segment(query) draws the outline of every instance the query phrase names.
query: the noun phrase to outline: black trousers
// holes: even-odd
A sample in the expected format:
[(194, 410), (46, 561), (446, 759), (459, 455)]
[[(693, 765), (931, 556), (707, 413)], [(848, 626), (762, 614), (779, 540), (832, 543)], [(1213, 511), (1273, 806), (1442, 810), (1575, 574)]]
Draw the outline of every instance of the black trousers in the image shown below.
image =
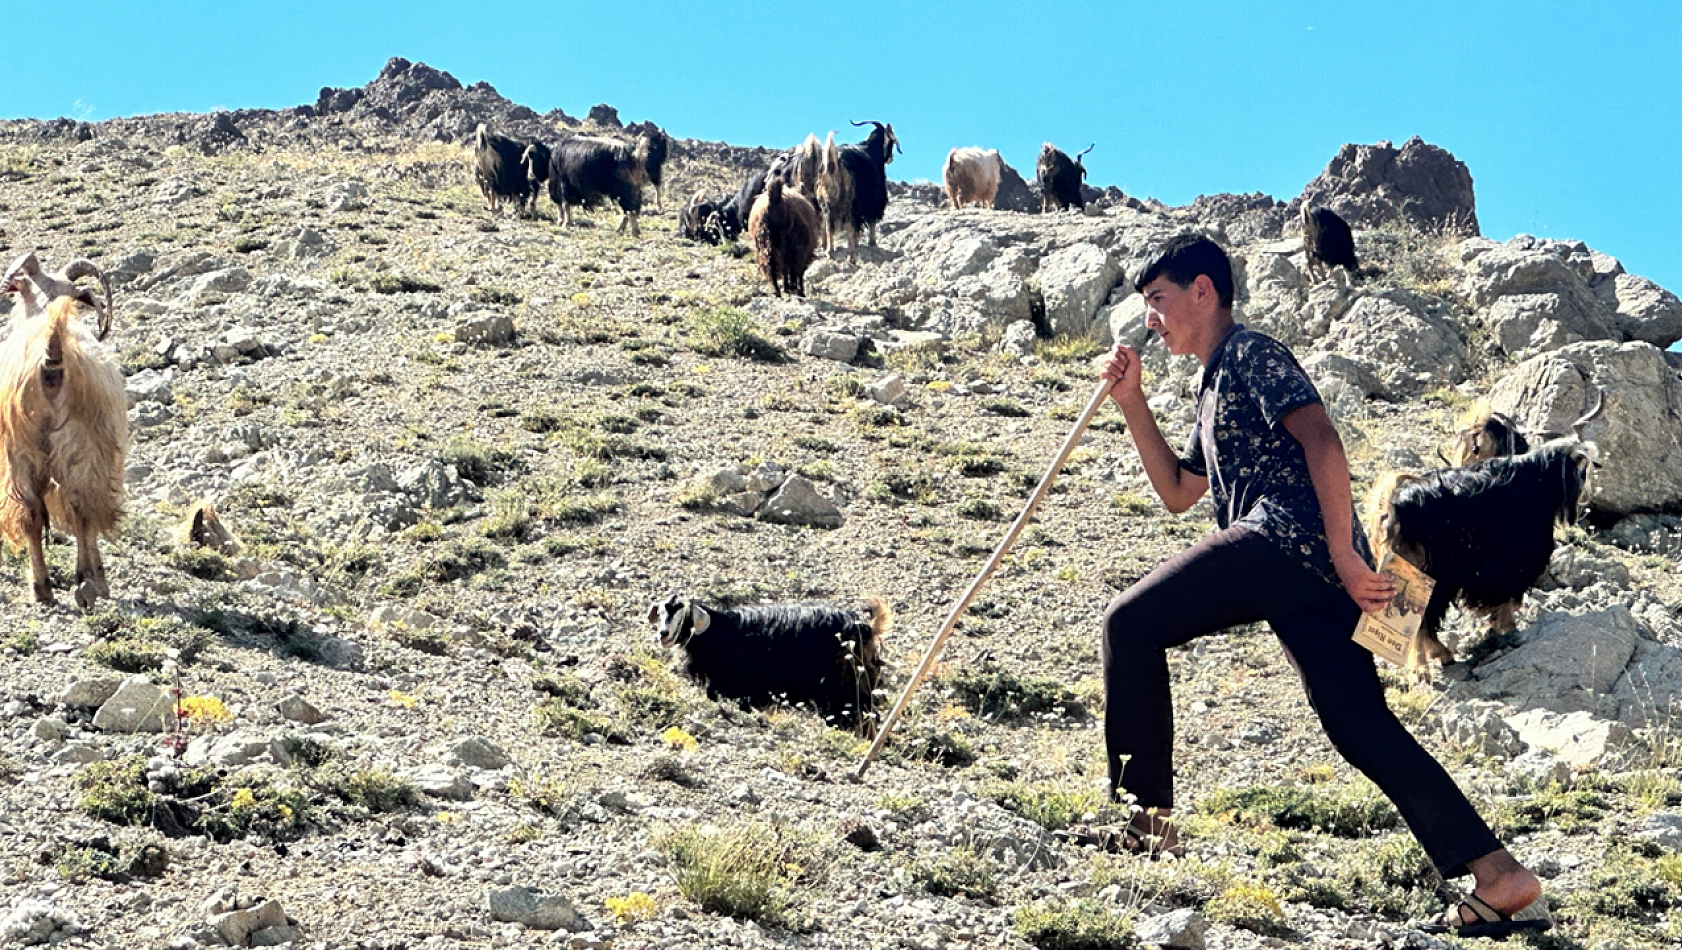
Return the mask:
[(1309, 701), (1336, 750), (1387, 794), (1438, 870), (1448, 879), (1467, 873), (1466, 863), (1502, 847), (1442, 766), (1420, 746), (1387, 706), (1373, 656), (1350, 638), (1361, 611), (1347, 593), (1293, 560), (1272, 542), (1241, 524), (1215, 533), (1161, 565), (1114, 600), (1105, 615), (1103, 657), (1106, 692), (1105, 732), (1112, 795), (1124, 787), (1143, 808), (1173, 806), (1173, 719), (1166, 649), (1238, 625), (1266, 620), (1301, 676)]

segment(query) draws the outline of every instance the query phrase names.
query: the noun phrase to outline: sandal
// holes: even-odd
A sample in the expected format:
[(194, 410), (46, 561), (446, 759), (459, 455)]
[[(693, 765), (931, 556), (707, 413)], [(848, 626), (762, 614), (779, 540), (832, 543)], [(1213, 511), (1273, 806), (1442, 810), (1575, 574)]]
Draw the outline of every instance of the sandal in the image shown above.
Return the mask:
[[(1441, 921), (1423, 925), (1420, 931), (1433, 934), (1449, 934), (1467, 938), (1478, 937), (1501, 939), (1523, 932), (1542, 932), (1551, 928), (1552, 922), (1545, 917), (1531, 917), (1519, 919), (1501, 913), (1473, 893), (1469, 893), (1446, 911)], [(1468, 909), (1474, 918), (1468, 921), (1464, 915)]]

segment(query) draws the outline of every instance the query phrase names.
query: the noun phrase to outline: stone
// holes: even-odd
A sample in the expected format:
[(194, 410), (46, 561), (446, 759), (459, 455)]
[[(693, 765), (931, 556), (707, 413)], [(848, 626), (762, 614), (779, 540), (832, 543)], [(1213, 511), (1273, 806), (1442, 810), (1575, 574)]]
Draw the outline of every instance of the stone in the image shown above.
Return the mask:
[(518, 923), (532, 929), (553, 931), (564, 930), (575, 933), (592, 929), (569, 899), (561, 895), (547, 893), (533, 887), (515, 886), (505, 888), (493, 889), (487, 892), (487, 907), (494, 921)]
[(36, 720), (29, 730), (31, 736), (35, 738), (55, 745), (64, 741), (70, 735), (70, 727), (63, 719), (53, 716), (45, 716)]
[(212, 916), (209, 923), (228, 946), (240, 947), (252, 946), (252, 934), (272, 928), (287, 927), (289, 922), (279, 902), (274, 900), (267, 900), (252, 908), (233, 910)]
[(1516, 730), (1501, 717), (1506, 707), (1499, 702), (1477, 701), (1451, 704), (1442, 716), (1442, 731), (1461, 748), (1475, 750), (1486, 755), (1514, 758), (1525, 752), (1526, 746)]
[(844, 524), (844, 516), (834, 502), (820, 494), (812, 482), (801, 476), (795, 475), (790, 477), (766, 499), (757, 516), (760, 520), (772, 523), (837, 528)]
[(884, 406), (892, 406), (901, 401), (906, 395), (906, 388), (903, 378), (897, 374), (891, 374), (877, 381), (866, 386), (864, 393), (866, 397)]
[(1377, 394), (1389, 399), (1408, 398), (1463, 381), (1466, 350), (1450, 324), (1419, 296), (1402, 292), (1360, 297), (1333, 327), (1324, 349), (1347, 357), (1350, 363), (1365, 367), (1369, 379), (1377, 383)]
[(515, 325), (512, 318), (503, 314), (484, 314), (465, 320), (457, 325), (454, 331), (454, 337), (457, 342), (472, 345), (498, 346), (508, 344), (514, 340), (516, 333)]
[(226, 734), (199, 735), (190, 742), (183, 759), (190, 766), (211, 765), (236, 769), (266, 760), (280, 766), (288, 766), (291, 761), (290, 748), (284, 740), (246, 729), (238, 729)]
[(472, 800), (474, 787), (468, 776), (459, 770), (443, 765), (434, 764), (420, 767), (409, 774), (410, 779), (421, 793), (438, 798), (459, 801)]
[(1210, 925), (1209, 920), (1193, 908), (1179, 908), (1164, 914), (1142, 915), (1135, 925), (1135, 933), (1139, 943), (1169, 948), (1183, 948), (1187, 950), (1202, 950), (1205, 946), (1205, 936)]
[(852, 334), (824, 329), (813, 329), (805, 334), (800, 343), (800, 351), (805, 355), (849, 364), (857, 355), (860, 347), (860, 338)]
[(1478, 314), (1478, 320), (1487, 327), (1496, 347), (1501, 353), (1524, 358), (1586, 340), (1617, 340), (1621, 336), (1611, 313), (1596, 305), (1590, 305), (1586, 296), (1580, 293), (1547, 292), (1516, 294), (1500, 297)]
[(1570, 785), (1573, 775), (1571, 765), (1548, 749), (1529, 749), (1511, 760), (1504, 767), (1508, 775), (1525, 783), (1532, 788), (1545, 788), (1553, 784), (1563, 788)]
[(1634, 654), (1639, 631), (1629, 607), (1619, 604), (1605, 609), (1576, 614), (1555, 611), (1545, 612), (1525, 634), (1523, 644), (1477, 668), (1472, 672), (1477, 696), (1511, 702), (1523, 709), (1541, 708), (1557, 712), (1594, 711), (1600, 698), (1610, 692)]
[(72, 708), (98, 708), (114, 695), (123, 682), (123, 677), (112, 675), (91, 677), (77, 680), (67, 687), (59, 699), (59, 703)]
[(1602, 414), (1584, 427), (1582, 436), (1595, 444), (1602, 464), (1590, 480), (1590, 506), (1598, 514), (1620, 516), (1647, 511), (1663, 511), (1682, 505), (1682, 381), (1666, 362), (1662, 352), (1648, 343), (1577, 343), (1525, 361), (1495, 383), (1488, 397), (1492, 409), (1512, 415), (1526, 432), (1568, 434), (1571, 424), (1593, 406), (1597, 390), (1604, 393)]
[(1581, 590), (1589, 587), (1598, 582), (1604, 581), (1621, 588), (1629, 586), (1631, 580), (1628, 568), (1618, 561), (1611, 558), (1601, 557), (1570, 544), (1557, 547), (1544, 574), (1544, 580), (1558, 586)]
[(188, 287), (178, 298), (178, 303), (184, 306), (199, 306), (224, 300), (227, 296), (245, 290), (254, 281), (249, 271), (242, 267), (231, 267), (206, 273), (196, 277)]
[(1019, 358), (1035, 355), (1038, 335), (1032, 320), (1016, 320), (1006, 325), (998, 345), (998, 351)]
[(447, 765), (460, 765), (472, 768), (495, 770), (510, 764), (510, 759), (500, 746), (488, 739), (475, 736), (460, 740), (450, 746), (445, 752), (443, 760)]
[(1620, 272), (1597, 287), (1601, 300), (1609, 304), (1615, 312), (1617, 326), (1624, 340), (1646, 342), (1665, 350), (1682, 339), (1682, 301), (1674, 294), (1648, 279)]
[(99, 707), (93, 719), (93, 726), (97, 731), (113, 733), (162, 732), (166, 716), (173, 716), (174, 701), (165, 690), (152, 684), (145, 675), (135, 675), (124, 680), (114, 694)]
[(1633, 837), (1652, 841), (1672, 854), (1682, 851), (1682, 812), (1673, 809), (1651, 813), (1646, 816), (1632, 833)]
[(1042, 261), (1036, 277), (1044, 303), (1045, 323), (1053, 336), (1066, 335), (1083, 336), (1091, 330), (1100, 308), (1107, 303), (1110, 293), (1122, 275), (1120, 265), (1105, 249), (1082, 243), (1053, 251)]
[(1386, 140), (1373, 145), (1345, 144), (1324, 170), (1289, 207), (1289, 216), (1295, 218), (1301, 205), (1330, 207), (1355, 226), (1372, 227), (1390, 221), (1403, 221), (1427, 232), (1444, 231), (1475, 235), (1479, 233), (1472, 178), (1466, 166), (1446, 150), (1413, 137), (1398, 149)]
[(1587, 712), (1556, 713), (1543, 709), (1529, 709), (1512, 715), (1507, 719), (1528, 746), (1548, 750), (1574, 769), (1595, 769), (1615, 771), (1625, 764), (1625, 759), (1639, 747), (1630, 728), (1621, 723), (1600, 719)]
[(286, 720), (310, 725), (314, 725), (326, 722), (329, 718), (301, 695), (294, 692), (276, 703), (276, 711)]
[(146, 368), (125, 379), (125, 390), (130, 408), (146, 402), (169, 403), (173, 401), (171, 386), (175, 376), (174, 368), (167, 368), (162, 371)]

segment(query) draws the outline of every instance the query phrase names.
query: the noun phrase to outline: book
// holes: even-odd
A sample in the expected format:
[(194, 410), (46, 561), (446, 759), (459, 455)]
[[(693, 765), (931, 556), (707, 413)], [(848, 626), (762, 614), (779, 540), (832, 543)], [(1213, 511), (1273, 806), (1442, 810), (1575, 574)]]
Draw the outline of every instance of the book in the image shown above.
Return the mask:
[(1414, 644), (1419, 632), (1425, 610), (1436, 582), (1408, 561), (1391, 553), (1386, 555), (1377, 568), (1379, 572), (1389, 574), (1396, 584), (1396, 591), (1390, 602), (1380, 611), (1362, 614), (1352, 638), (1380, 658), (1402, 668), (1409, 667), (1409, 658), (1415, 654)]

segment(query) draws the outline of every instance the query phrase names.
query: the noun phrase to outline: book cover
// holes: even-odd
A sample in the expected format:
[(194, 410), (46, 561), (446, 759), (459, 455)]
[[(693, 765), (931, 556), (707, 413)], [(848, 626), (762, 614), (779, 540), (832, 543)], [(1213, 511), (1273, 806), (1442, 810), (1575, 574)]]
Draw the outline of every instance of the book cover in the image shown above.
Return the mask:
[(1399, 667), (1406, 668), (1423, 619), (1423, 614), (1434, 587), (1435, 581), (1405, 559), (1389, 553), (1378, 566), (1378, 572), (1389, 574), (1396, 584), (1396, 591), (1390, 602), (1381, 611), (1362, 614), (1353, 635), (1355, 641), (1378, 656)]

